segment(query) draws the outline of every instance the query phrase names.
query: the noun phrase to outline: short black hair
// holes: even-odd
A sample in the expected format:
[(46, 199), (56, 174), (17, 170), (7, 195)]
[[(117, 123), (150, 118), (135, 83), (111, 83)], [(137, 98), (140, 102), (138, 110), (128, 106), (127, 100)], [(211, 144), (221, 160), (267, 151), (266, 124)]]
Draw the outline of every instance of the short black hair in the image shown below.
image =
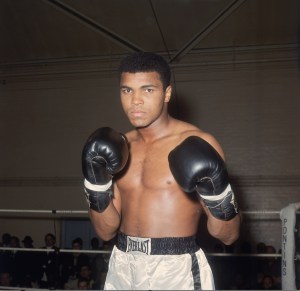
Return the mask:
[(45, 240), (49, 235), (53, 240), (57, 240), (56, 239), (55, 235), (51, 233), (47, 233), (44, 238)]
[(83, 245), (83, 241), (82, 238), (78, 237), (76, 238), (72, 241), (72, 245), (78, 243), (81, 247)]
[(157, 54), (149, 52), (136, 52), (126, 57), (120, 62), (119, 69), (119, 77), (121, 77), (121, 74), (125, 72), (133, 73), (142, 72), (157, 72), (160, 76), (160, 78), (163, 84), (164, 90), (170, 85), (171, 73), (170, 67), (166, 60), (161, 56)]

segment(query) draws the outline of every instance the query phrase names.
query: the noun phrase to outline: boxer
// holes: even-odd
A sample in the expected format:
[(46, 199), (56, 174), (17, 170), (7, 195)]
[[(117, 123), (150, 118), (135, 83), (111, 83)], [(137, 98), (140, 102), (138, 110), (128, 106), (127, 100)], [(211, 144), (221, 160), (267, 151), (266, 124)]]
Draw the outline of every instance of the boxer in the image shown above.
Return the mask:
[(131, 131), (124, 135), (109, 127), (98, 128), (88, 139), (82, 153), (82, 165), (85, 191), (90, 210), (90, 218), (97, 233), (103, 241), (110, 240), (116, 236), (117, 242), (112, 251), (105, 286), (105, 290), (150, 290), (154, 289), (171, 290), (215, 289), (213, 275), (204, 253), (197, 243), (196, 236), (202, 212), (207, 215), (207, 227), (210, 234), (225, 244), (230, 245), (239, 237), (240, 217), (234, 193), (230, 185), (222, 148), (214, 137), (193, 125), (174, 118), (168, 112), (168, 104), (171, 98), (172, 88), (170, 84), (171, 72), (168, 63), (158, 54), (141, 52), (130, 55), (121, 61), (119, 69), (120, 83), (120, 97), (123, 109), (133, 127)]

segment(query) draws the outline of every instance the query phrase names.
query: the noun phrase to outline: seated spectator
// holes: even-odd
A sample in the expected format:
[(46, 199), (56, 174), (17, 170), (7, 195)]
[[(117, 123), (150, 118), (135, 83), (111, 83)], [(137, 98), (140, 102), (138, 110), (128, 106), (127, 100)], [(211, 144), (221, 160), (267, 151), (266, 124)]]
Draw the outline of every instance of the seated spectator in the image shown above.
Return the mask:
[[(90, 242), (91, 246), (91, 250), (98, 251), (102, 250), (101, 249), (99, 239), (97, 237), (93, 237)], [(91, 265), (94, 265), (94, 261), (95, 262), (98, 260), (99, 256), (103, 255), (100, 253), (94, 252), (96, 253), (90, 253), (88, 254), (90, 261)]]
[(258, 254), (261, 254), (266, 253), (266, 244), (262, 242), (259, 242), (256, 246), (256, 250)]
[(281, 260), (276, 257), (275, 258), (276, 253), (276, 249), (271, 245), (267, 245), (265, 248), (265, 254), (274, 254), (274, 256), (272, 256), (264, 257), (257, 261), (260, 263), (258, 264), (256, 269), (257, 273), (257, 288), (262, 285), (264, 276), (271, 276), (273, 279), (274, 284), (276, 288), (280, 288), (281, 286)]
[(85, 265), (81, 265), (79, 269), (79, 274), (78, 272), (77, 278), (70, 277), (70, 278), (66, 284), (64, 285), (64, 289), (67, 290), (72, 290), (77, 289), (79, 280), (83, 280), (88, 282), (88, 287), (93, 286), (94, 284), (94, 282), (91, 277), (91, 272), (92, 274), (91, 267), (87, 264)]
[(93, 237), (91, 240), (91, 249), (94, 250), (98, 250), (102, 249), (100, 247), (100, 243), (98, 238), (97, 237)]
[(4, 266), (6, 270), (10, 273), (12, 282), (10, 283), (14, 286), (20, 286), (21, 282), (20, 263), (21, 258), (21, 254), (22, 253), (17, 250), (21, 247), (19, 238), (16, 236), (11, 236), (9, 247), (14, 248), (14, 250), (9, 250), (4, 252), (2, 257)]
[(268, 275), (266, 275), (262, 278), (262, 282), (261, 285), (259, 289), (262, 290), (279, 290), (275, 284), (275, 283), (272, 276)]
[[(10, 253), (6, 251), (0, 251), (0, 272), (7, 269), (7, 263), (6, 261), (8, 257), (8, 256), (6, 255)], [(3, 233), (2, 236), (2, 240), (0, 244), (1, 247), (9, 247), (10, 245), (11, 235), (8, 233)]]
[[(19, 273), (20, 271), (20, 286), (22, 287), (26, 287), (31, 288), (35, 286), (36, 286), (38, 278), (37, 276), (38, 270), (38, 258), (39, 254), (35, 252), (23, 251), (25, 252), (20, 252)], [(26, 235), (22, 241), (25, 248), (29, 249), (34, 248), (33, 243), (31, 236)]]
[(51, 250), (55, 251), (43, 252), (39, 253), (38, 264), (39, 264), (38, 279), (38, 284), (40, 288), (60, 288), (60, 273), (59, 275), (60, 256), (56, 243), (56, 237), (51, 233), (47, 233), (44, 238), (45, 244), (42, 248)]
[(11, 275), (9, 271), (2, 271), (0, 274), (0, 286), (3, 287), (13, 287), (12, 284), (12, 279)]
[[(281, 287), (281, 260), (274, 256), (275, 257), (270, 257), (266, 258), (265, 264), (263, 269), (263, 273), (266, 275), (272, 276), (273, 277), (274, 285), (276, 288)], [(276, 250), (273, 246), (269, 245), (267, 245), (266, 248), (266, 253), (269, 254), (276, 254)]]
[[(104, 285), (104, 282), (108, 268), (108, 263), (109, 257), (107, 257), (107, 254), (99, 253), (95, 253), (90, 258), (90, 263), (92, 271), (92, 278), (95, 283), (94, 284), (93, 288), (98, 289), (103, 289)], [(110, 245), (106, 242), (104, 242), (102, 248), (99, 249), (101, 250), (110, 250)]]
[[(263, 263), (265, 259), (264, 257), (255, 257), (253, 261), (254, 262), (253, 267), (254, 276), (253, 284), (252, 284), (254, 289), (256, 289), (260, 288), (262, 281), (262, 280), (264, 276), (262, 268)], [(256, 253), (259, 254), (265, 254), (266, 252), (266, 244), (263, 242), (258, 242), (256, 246)]]
[(231, 285), (230, 284), (230, 289), (233, 290), (249, 290), (249, 283), (248, 285), (247, 279), (245, 275), (239, 272), (233, 277), (233, 281)]
[(221, 243), (217, 243), (214, 245), (213, 252), (216, 253), (224, 253), (224, 248), (222, 244)]
[(79, 290), (89, 290), (90, 288), (90, 283), (87, 279), (82, 278), (78, 279), (77, 284), (78, 291)]
[(11, 238), (11, 234), (7, 233), (4, 233), (2, 236), (2, 245), (0, 246), (5, 247), (9, 247), (10, 245)]
[(83, 243), (81, 238), (77, 238), (72, 241), (72, 249), (75, 250), (73, 253), (66, 253), (63, 255), (62, 262), (62, 283), (64, 287), (65, 282), (66, 284), (69, 280), (73, 280), (78, 278), (78, 275), (80, 266), (85, 265), (89, 265), (89, 260), (90, 260), (88, 255), (83, 253), (80, 253), (81, 248), (82, 250)]

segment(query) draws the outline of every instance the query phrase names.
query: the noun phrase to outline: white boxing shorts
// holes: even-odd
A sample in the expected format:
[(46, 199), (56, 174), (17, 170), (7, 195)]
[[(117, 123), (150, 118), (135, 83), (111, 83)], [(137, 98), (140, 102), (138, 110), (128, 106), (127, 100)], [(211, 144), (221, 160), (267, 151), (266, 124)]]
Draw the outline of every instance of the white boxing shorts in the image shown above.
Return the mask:
[(128, 236), (119, 232), (117, 243), (114, 247), (110, 258), (109, 267), (104, 288), (106, 290), (202, 290), (215, 290), (214, 281), (212, 272), (204, 253), (197, 245), (195, 236), (189, 237), (155, 238), (144, 238)]

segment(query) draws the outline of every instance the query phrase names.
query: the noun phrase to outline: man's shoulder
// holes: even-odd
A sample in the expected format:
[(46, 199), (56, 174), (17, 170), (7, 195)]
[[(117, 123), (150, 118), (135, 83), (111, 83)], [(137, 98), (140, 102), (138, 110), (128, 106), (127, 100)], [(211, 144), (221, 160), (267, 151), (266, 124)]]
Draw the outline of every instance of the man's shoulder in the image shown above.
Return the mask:
[(177, 131), (178, 139), (178, 143), (180, 143), (186, 139), (191, 136), (196, 136), (206, 141), (207, 142), (217, 150), (222, 157), (224, 157), (224, 154), (222, 149), (219, 143), (213, 135), (191, 124), (184, 122), (183, 122), (179, 128), (178, 133)]
[(180, 134), (181, 138), (181, 140), (185, 140), (187, 138), (191, 136), (196, 136), (203, 139), (204, 140), (210, 143), (214, 142), (215, 140), (214, 136), (211, 134), (202, 130), (198, 129), (190, 129), (185, 131)]
[(184, 140), (189, 137), (192, 136), (196, 136), (201, 138), (205, 140), (210, 140), (215, 138), (209, 133), (203, 130), (192, 124), (182, 121), (178, 120), (180, 121), (176, 121), (177, 124), (176, 128), (177, 128), (176, 133), (177, 134), (180, 140)]

